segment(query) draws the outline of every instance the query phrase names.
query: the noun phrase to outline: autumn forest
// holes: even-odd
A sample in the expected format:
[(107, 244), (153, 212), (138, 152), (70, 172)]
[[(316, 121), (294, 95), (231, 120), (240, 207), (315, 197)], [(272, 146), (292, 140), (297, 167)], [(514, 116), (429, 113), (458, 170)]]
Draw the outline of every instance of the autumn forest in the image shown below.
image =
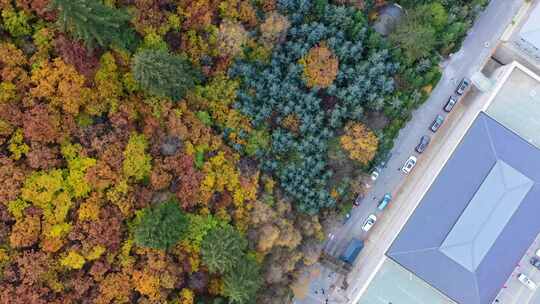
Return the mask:
[[(380, 8), (389, 3), (383, 0), (87, 0), (0, 0), (0, 304), (136, 303), (199, 304), (291, 304), (291, 287), (302, 268), (318, 262), (326, 227), (341, 220), (358, 193), (365, 191), (362, 181), (374, 165), (386, 156), (396, 135), (440, 78), (439, 60), (456, 49), (484, 1), (450, 1), (398, 0), (405, 8), (414, 8), (388, 37), (373, 30)], [(422, 34), (409, 36), (411, 27)]]

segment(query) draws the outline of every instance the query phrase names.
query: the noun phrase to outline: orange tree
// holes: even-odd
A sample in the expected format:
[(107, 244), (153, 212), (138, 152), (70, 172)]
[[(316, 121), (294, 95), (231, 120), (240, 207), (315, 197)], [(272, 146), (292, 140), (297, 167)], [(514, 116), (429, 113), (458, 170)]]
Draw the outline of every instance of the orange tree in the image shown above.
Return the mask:
[(345, 127), (345, 134), (340, 137), (340, 143), (343, 149), (349, 153), (349, 157), (363, 165), (367, 165), (374, 157), (377, 151), (378, 143), (378, 139), (375, 134), (364, 125), (360, 123), (353, 123), (355, 124), (350, 124)]

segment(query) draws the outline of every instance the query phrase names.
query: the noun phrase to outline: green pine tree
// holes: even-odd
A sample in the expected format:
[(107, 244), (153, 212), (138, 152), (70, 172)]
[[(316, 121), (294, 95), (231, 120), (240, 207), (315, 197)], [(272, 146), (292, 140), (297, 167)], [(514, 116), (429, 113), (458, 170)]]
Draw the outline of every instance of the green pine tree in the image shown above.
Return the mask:
[(201, 78), (200, 74), (191, 64), (186, 58), (173, 55), (161, 50), (143, 50), (134, 56), (132, 68), (135, 80), (138, 82), (142, 89), (147, 90), (154, 95), (170, 97), (175, 101), (177, 101), (184, 97), (186, 92), (200, 82)]
[(83, 40), (88, 48), (92, 49), (97, 46), (104, 47), (108, 47), (112, 45), (128, 50), (134, 50), (138, 41), (135, 31), (129, 26), (130, 16), (126, 11), (112, 8), (106, 6), (99, 1), (93, 0), (52, 0), (51, 4), (54, 9), (59, 11), (58, 20), (62, 30), (70, 32), (75, 38)]
[(254, 259), (246, 256), (243, 256), (242, 260), (237, 265), (234, 269), (226, 274), (223, 279), (224, 285), (223, 294), (229, 298), (229, 303), (236, 304), (240, 304), (255, 303), (255, 299), (257, 298), (257, 293), (262, 284), (262, 280), (260, 274), (260, 267)]
[(134, 239), (137, 244), (141, 246), (165, 250), (176, 244), (187, 232), (189, 223), (186, 215), (181, 210), (177, 201), (173, 200), (159, 204), (152, 208), (145, 208), (142, 213), (136, 220), (134, 232)]
[(214, 228), (210, 230), (203, 240), (201, 246), (201, 255), (203, 263), (207, 266), (210, 273), (226, 273), (234, 268), (244, 254), (243, 252), (247, 247), (247, 240), (239, 234), (233, 226), (225, 225), (222, 227)]

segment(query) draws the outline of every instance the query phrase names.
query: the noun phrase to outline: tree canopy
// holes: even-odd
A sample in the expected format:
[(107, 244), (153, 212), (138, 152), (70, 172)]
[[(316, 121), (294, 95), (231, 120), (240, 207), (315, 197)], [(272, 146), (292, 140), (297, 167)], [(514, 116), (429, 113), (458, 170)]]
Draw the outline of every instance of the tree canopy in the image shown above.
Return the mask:
[(210, 230), (204, 238), (201, 244), (201, 255), (203, 263), (208, 267), (210, 273), (229, 273), (234, 269), (241, 260), (243, 253), (247, 246), (246, 240), (230, 225), (225, 225), (222, 227), (217, 227)]
[(137, 244), (142, 246), (147, 247), (165, 250), (176, 244), (185, 234), (188, 229), (188, 219), (179, 208), (178, 202), (172, 200), (153, 207), (143, 209), (138, 217), (134, 232), (134, 239)]
[[(242, 78), (242, 83), (238, 96), (237, 107), (250, 118), (254, 128), (268, 128), (271, 124), (271, 148), (257, 153), (263, 164), (263, 168), (277, 176), (281, 185), (294, 200), (298, 209), (309, 214), (317, 213), (321, 208), (332, 207), (335, 203), (329, 181), (333, 173), (327, 164), (328, 142), (347, 121), (362, 120), (365, 110), (380, 110), (386, 98), (394, 91), (395, 85), (391, 75), (397, 71), (398, 64), (393, 61), (389, 52), (380, 45), (369, 45), (370, 38), (375, 35), (368, 27), (367, 20), (353, 8), (333, 5), (320, 6), (300, 1), (281, 1), (281, 10), (291, 16), (291, 27), (288, 32), (287, 41), (275, 47), (269, 63), (240, 61), (230, 71), (231, 76)], [(287, 127), (291, 117), (297, 121), (297, 130)], [(323, 75), (335, 75), (326, 80)]]
[(227, 273), (224, 278), (224, 295), (229, 298), (230, 303), (239, 304), (255, 303), (256, 296), (262, 284), (259, 271), (260, 267), (254, 259), (249, 257), (243, 257), (242, 259), (231, 272)]
[[(292, 304), (292, 285), (306, 266), (315, 264), (321, 255), (321, 243), (327, 234), (321, 222), (333, 222), (349, 209), (355, 196), (366, 191), (363, 179), (374, 164), (385, 158), (401, 128), (430, 93), (441, 76), (439, 61), (454, 50), (486, 0), (395, 0), (407, 10), (414, 35), (394, 34), (397, 40), (377, 34), (371, 27), (382, 1), (275, 0), (121, 0), (1, 0), (0, 9), (0, 302), (12, 304), (80, 303), (261, 304)], [(436, 42), (423, 49), (415, 44), (434, 37)]]
[(83, 40), (88, 48), (93, 48), (96, 46), (107, 47), (111, 44), (129, 50), (133, 49), (137, 39), (135, 33), (128, 23), (132, 17), (125, 11), (111, 8), (104, 5), (100, 1), (86, 0), (52, 0), (51, 6), (59, 11), (58, 21), (62, 30), (71, 32), (75, 38)]
[(147, 90), (152, 94), (160, 96), (165, 96), (177, 101), (184, 97), (187, 91), (200, 82), (201, 77), (199, 73), (191, 64), (187, 59), (181, 56), (168, 54), (167, 52), (160, 50), (144, 50), (134, 55), (132, 67), (134, 77), (143, 90)]

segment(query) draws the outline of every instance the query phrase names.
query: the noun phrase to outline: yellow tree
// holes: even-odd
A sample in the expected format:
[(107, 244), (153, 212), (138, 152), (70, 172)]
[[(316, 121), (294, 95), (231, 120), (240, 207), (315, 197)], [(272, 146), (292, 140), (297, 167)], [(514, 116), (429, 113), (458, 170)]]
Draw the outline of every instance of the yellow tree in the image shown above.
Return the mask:
[(286, 17), (276, 12), (272, 12), (267, 16), (265, 20), (260, 26), (261, 35), (261, 39), (265, 45), (271, 47), (275, 44), (284, 40), (287, 32), (290, 26), (290, 23)]
[(133, 133), (130, 138), (127, 146), (124, 152), (123, 171), (124, 175), (128, 178), (132, 178), (136, 181), (139, 181), (150, 175), (151, 169), (151, 156), (146, 153), (146, 150), (148, 146), (148, 142), (145, 136), (141, 134)]
[(357, 161), (363, 165), (368, 164), (374, 157), (377, 151), (378, 145), (378, 139), (374, 133), (361, 123), (353, 123), (345, 126), (345, 134), (339, 138), (342, 148), (348, 152), (350, 158)]
[(194, 302), (194, 294), (192, 290), (185, 288), (183, 288), (180, 293), (180, 297), (179, 302), (181, 304), (193, 304)]
[(73, 66), (67, 64), (58, 57), (52, 62), (43, 61), (40, 66), (32, 72), (31, 80), (35, 86), (29, 91), (33, 97), (43, 99), (52, 105), (61, 109), (67, 113), (75, 115), (79, 113), (80, 107), (86, 103), (89, 95), (89, 89), (84, 86), (85, 82), (85, 78), (77, 72)]
[(331, 85), (337, 75), (339, 64), (338, 59), (326, 45), (324, 42), (311, 49), (305, 56), (300, 59), (299, 63), (304, 66), (304, 77), (308, 87), (314, 87), (325, 88)]
[(236, 23), (226, 20), (220, 24), (217, 40), (218, 42), (217, 46), (219, 50), (221, 55), (229, 56), (233, 57), (239, 55), (242, 51), (242, 46), (246, 43), (248, 36), (246, 31), (240, 23)]

